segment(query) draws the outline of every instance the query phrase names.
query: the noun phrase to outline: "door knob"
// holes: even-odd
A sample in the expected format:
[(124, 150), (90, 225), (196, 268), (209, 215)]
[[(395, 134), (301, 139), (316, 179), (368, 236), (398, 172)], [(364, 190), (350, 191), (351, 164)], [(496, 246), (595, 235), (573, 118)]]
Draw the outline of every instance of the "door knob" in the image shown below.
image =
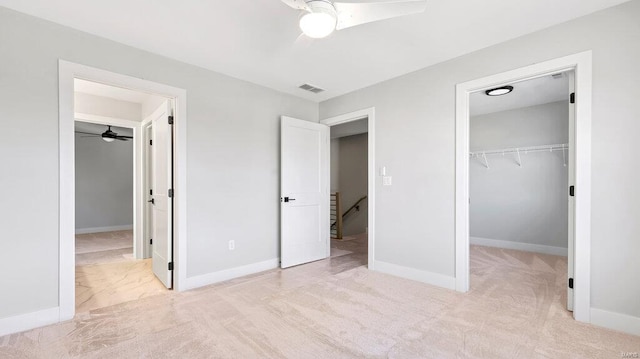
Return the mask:
[(155, 200), (153, 198), (150, 200), (148, 200), (149, 203), (154, 204), (155, 204)]
[(295, 201), (295, 199), (293, 198), (288, 197), (284, 197), (284, 202), (287, 203), (285, 202)]

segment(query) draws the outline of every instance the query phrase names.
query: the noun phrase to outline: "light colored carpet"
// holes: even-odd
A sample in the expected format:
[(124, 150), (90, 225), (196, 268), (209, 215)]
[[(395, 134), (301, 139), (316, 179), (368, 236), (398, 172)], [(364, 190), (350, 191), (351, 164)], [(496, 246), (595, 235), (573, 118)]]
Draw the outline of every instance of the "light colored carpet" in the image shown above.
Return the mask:
[(81, 254), (127, 248), (133, 248), (133, 233), (130, 229), (125, 231), (117, 231), (76, 235), (76, 242), (75, 246), (76, 250), (76, 254)]
[(364, 253), (354, 253), (284, 270), (274, 270), (191, 291), (151, 297), (85, 313), (68, 322), (0, 338), (0, 358), (167, 358), (513, 358), (619, 358), (622, 352), (640, 352), (640, 338), (576, 322), (564, 308), (566, 262), (565, 258), (474, 246), (471, 250), (472, 266), (472, 290), (465, 294), (370, 271), (360, 265)]
[(330, 257), (337, 257), (350, 254), (354, 252), (336, 248), (331, 248), (330, 255)]
[(118, 262), (129, 261), (133, 260), (133, 250), (132, 246), (127, 248), (117, 249), (83, 253), (76, 254), (76, 266), (82, 266), (100, 264), (113, 263)]
[(82, 313), (156, 295), (170, 293), (156, 277), (152, 271), (152, 259), (136, 260), (132, 257), (132, 231), (117, 231), (80, 235), (76, 235), (76, 268), (75, 285), (76, 313)]
[(81, 266), (76, 266), (76, 313), (86, 312), (148, 297), (163, 294), (171, 293), (155, 276), (152, 271), (152, 259), (132, 260)]
[(345, 241), (358, 240), (362, 240), (362, 239), (367, 237), (367, 233), (359, 233), (361, 234), (351, 235), (344, 235), (342, 239), (332, 238), (332, 240)]

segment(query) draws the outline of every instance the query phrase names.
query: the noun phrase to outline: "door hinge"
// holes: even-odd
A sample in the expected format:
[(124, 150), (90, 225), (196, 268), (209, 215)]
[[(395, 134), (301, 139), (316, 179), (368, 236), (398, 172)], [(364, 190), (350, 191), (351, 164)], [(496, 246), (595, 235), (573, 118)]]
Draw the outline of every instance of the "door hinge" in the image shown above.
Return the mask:
[(173, 189), (169, 189), (168, 192), (168, 196), (169, 198), (173, 198), (174, 194), (174, 193)]
[(152, 145), (152, 140), (149, 140), (149, 144)]
[(575, 103), (575, 93), (576, 92), (570, 94), (570, 103), (573, 104)]
[(174, 116), (168, 116), (168, 123), (169, 125), (173, 125), (174, 123)]
[(173, 270), (174, 264), (173, 266), (173, 262), (169, 262), (168, 265), (168, 270)]
[(153, 239), (150, 239), (150, 245), (154, 244), (153, 243)]
[(569, 187), (569, 195), (572, 197), (576, 196), (575, 195), (575, 185), (574, 187), (573, 185)]
[(571, 289), (575, 288), (574, 287), (574, 280), (573, 278), (569, 278), (568, 281), (568, 287)]
[(150, 195), (153, 195), (153, 191), (154, 190), (150, 189)]

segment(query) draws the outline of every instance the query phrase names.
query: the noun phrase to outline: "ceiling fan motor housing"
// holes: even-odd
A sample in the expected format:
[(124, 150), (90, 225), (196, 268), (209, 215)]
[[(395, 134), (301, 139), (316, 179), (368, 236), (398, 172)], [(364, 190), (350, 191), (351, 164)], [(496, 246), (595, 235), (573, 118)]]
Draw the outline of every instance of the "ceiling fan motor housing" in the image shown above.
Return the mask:
[(337, 13), (335, 7), (332, 2), (324, 0), (310, 0), (312, 1), (307, 1), (307, 5), (311, 11), (312, 12), (321, 12), (326, 13), (334, 17), (337, 17)]
[(109, 126), (107, 130), (103, 133), (100, 135), (104, 138), (115, 138), (117, 137), (117, 133), (116, 133), (111, 130), (111, 126)]

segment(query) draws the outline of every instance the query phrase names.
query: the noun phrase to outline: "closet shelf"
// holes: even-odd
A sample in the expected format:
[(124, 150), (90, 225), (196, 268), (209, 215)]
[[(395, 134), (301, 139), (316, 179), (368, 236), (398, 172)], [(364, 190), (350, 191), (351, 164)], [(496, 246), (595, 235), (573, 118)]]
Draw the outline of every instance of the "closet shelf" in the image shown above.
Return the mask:
[(516, 157), (516, 162), (521, 168), (522, 164), (521, 155), (536, 152), (546, 152), (561, 151), (563, 152), (564, 166), (566, 166), (567, 153), (569, 148), (569, 144), (556, 144), (552, 145), (546, 145), (522, 147), (510, 148), (487, 150), (483, 150), (470, 152), (470, 158), (476, 158), (481, 161), (484, 166), (489, 170), (489, 164), (486, 156), (495, 155), (501, 155), (514, 154)]

